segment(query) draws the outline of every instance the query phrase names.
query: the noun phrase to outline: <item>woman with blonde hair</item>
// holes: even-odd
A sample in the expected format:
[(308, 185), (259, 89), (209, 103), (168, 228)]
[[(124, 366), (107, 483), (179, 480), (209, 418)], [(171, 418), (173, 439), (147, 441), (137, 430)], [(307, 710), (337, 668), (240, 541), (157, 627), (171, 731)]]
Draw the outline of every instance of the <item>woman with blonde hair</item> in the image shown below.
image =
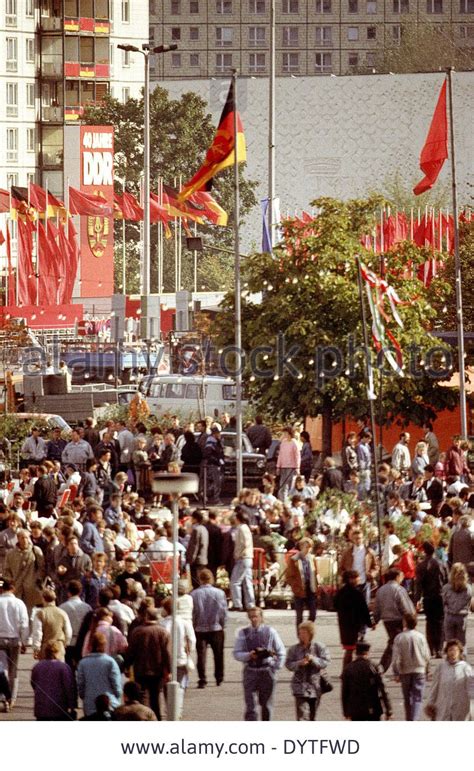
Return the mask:
[(472, 601), (472, 590), (468, 580), (468, 576), (467, 571), (463, 563), (458, 562), (453, 564), (450, 572), (449, 583), (444, 586), (442, 590), (442, 596), (444, 611), (444, 631), (446, 640), (457, 639), (466, 647), (466, 637), (467, 619)]
[(417, 477), (418, 475), (423, 474), (426, 466), (429, 465), (428, 448), (426, 442), (421, 441), (416, 444), (415, 450), (415, 454), (411, 465), (412, 477), (413, 478)]

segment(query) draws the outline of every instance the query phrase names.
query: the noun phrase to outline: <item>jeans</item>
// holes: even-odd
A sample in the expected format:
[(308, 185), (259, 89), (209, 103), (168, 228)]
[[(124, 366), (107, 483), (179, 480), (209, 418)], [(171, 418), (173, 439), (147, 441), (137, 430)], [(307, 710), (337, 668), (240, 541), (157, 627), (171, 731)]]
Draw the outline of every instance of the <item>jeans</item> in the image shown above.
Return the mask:
[(262, 721), (270, 721), (272, 717), (274, 688), (276, 683), (275, 679), (275, 675), (270, 668), (253, 668), (246, 666), (244, 670), (244, 677), (243, 679), (245, 703), (246, 707), (244, 719), (247, 721), (254, 721), (258, 720), (257, 709), (257, 699), (261, 709), (261, 717)]
[(401, 674), (400, 678), (404, 701), (405, 713), (405, 717), (407, 721), (418, 721), (421, 712), (426, 678), (424, 674), (418, 673), (410, 673), (408, 674)]
[(319, 705), (320, 697), (308, 698), (310, 697), (295, 697), (296, 715), (296, 721), (315, 721), (317, 709)]
[(441, 654), (443, 639), (443, 623), (444, 613), (443, 604), (441, 596), (423, 597), (423, 608), (425, 613), (426, 623), (426, 635), (429, 648), (432, 655), (436, 656)]
[(160, 692), (163, 686), (162, 677), (160, 676), (147, 676), (136, 677), (136, 680), (141, 689), (143, 696), (147, 691), (149, 705), (155, 714), (158, 721), (161, 721), (160, 703)]
[(218, 466), (208, 464), (206, 468), (206, 498), (207, 504), (217, 504), (220, 500), (222, 481), (222, 475), (221, 468)]
[(204, 685), (207, 683), (206, 676), (206, 669), (207, 647), (210, 646), (214, 656), (214, 672), (216, 683), (219, 684), (224, 680), (224, 630), (218, 630), (217, 631), (201, 632), (196, 632), (197, 669), (198, 673), (199, 683)]
[(8, 682), (10, 687), (12, 700), (16, 700), (18, 691), (18, 660), (20, 652), (20, 640), (17, 638), (4, 638), (0, 637), (0, 651), (2, 651), (6, 654), (8, 670)]
[(467, 615), (454, 614), (446, 613), (444, 621), (444, 629), (445, 641), (456, 639), (462, 643), (465, 648), (466, 644)]
[(393, 643), (396, 636), (403, 631), (403, 623), (401, 619), (399, 620), (392, 620), (384, 621), (384, 625), (388, 635), (388, 639), (387, 644), (381, 659), (380, 664), (385, 673), (389, 668), (392, 660)]
[(287, 498), (289, 491), (293, 486), (294, 478), (296, 474), (296, 470), (293, 468), (281, 468), (279, 471), (279, 487), (277, 495), (279, 500), (283, 501)]
[(305, 607), (307, 607), (309, 614), (309, 620), (315, 622), (317, 610), (317, 601), (315, 593), (311, 593), (304, 597), (300, 598), (296, 597), (294, 599), (296, 615), (296, 624), (297, 628), (303, 620), (303, 612)]
[(243, 600), (247, 608), (255, 606), (255, 598), (254, 594), (252, 570), (253, 562), (252, 558), (245, 558), (236, 561), (231, 574), (231, 591), (233, 606), (238, 609), (243, 609)]

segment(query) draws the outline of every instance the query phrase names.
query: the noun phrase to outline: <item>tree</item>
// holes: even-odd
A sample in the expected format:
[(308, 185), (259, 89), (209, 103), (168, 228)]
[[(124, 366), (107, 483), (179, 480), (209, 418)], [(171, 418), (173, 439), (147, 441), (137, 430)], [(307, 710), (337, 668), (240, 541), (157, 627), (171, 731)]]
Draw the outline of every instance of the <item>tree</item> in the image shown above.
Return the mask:
[(400, 34), (400, 43), (392, 47), (383, 47), (376, 58), (376, 71), (381, 72), (406, 73), (427, 72), (435, 72), (453, 66), (458, 69), (470, 70), (472, 66), (472, 53), (468, 48), (464, 49), (458, 45), (451, 26), (443, 24), (418, 23), (413, 21), (408, 21), (401, 25)]
[(417, 171), (408, 183), (405, 176), (398, 170), (395, 174), (386, 176), (380, 190), (371, 190), (367, 195), (372, 196), (381, 195), (393, 209), (405, 212), (409, 218), (412, 208), (416, 217), (419, 208), (423, 214), (426, 206), (433, 208), (437, 211), (443, 208), (449, 208), (452, 202), (451, 195), (451, 186), (449, 181), (443, 184), (438, 181), (434, 188), (418, 196), (414, 196), (413, 189), (422, 176), (422, 172)]
[[(331, 451), (331, 425), (348, 414), (360, 419), (368, 414), (367, 387), (363, 353), (353, 351), (363, 344), (355, 254), (361, 254), (366, 265), (378, 271), (378, 256), (363, 249), (360, 239), (373, 226), (373, 212), (384, 203), (379, 197), (345, 202), (322, 197), (312, 203), (320, 212), (311, 224), (291, 220), (284, 223), (284, 241), (276, 250), (275, 257), (265, 254), (251, 254), (243, 266), (242, 333), (246, 360), (244, 376), (249, 392), (259, 408), (276, 419), (290, 420), (323, 415), (324, 452)], [(416, 267), (431, 256), (428, 251), (405, 241), (387, 255), (387, 280), (397, 291), (405, 304), (397, 307), (405, 329), (389, 324), (404, 352), (404, 378), (396, 375), (383, 360), (383, 419), (385, 424), (395, 421), (421, 423), (445, 407), (454, 408), (457, 394), (429, 375), (426, 368), (430, 362), (439, 371), (443, 357), (449, 357), (450, 349), (429, 333), (435, 318), (434, 301), (450, 296), (451, 288), (442, 279), (436, 279), (427, 290), (416, 276)], [(225, 312), (218, 317), (215, 328), (221, 347), (232, 342), (234, 334), (233, 297), (229, 294), (225, 301)], [(261, 292), (261, 303), (250, 302), (247, 296)], [(281, 366), (285, 354), (291, 359)], [(285, 352), (277, 356), (278, 345)], [(409, 347), (421, 346), (418, 353)]]
[[(185, 181), (193, 175), (199, 166), (212, 140), (216, 129), (204, 99), (192, 92), (187, 92), (178, 99), (171, 99), (165, 89), (157, 86), (150, 96), (150, 131), (151, 135), (150, 168), (151, 187), (156, 191), (157, 180), (161, 176), (166, 184), (179, 186), (180, 180)], [(101, 105), (87, 110), (83, 119), (90, 125), (113, 125), (115, 129), (115, 176), (126, 180), (128, 191), (139, 197), (140, 176), (143, 170), (143, 99), (129, 99), (125, 104), (108, 96)], [(133, 223), (127, 223), (126, 229), (127, 251), (127, 288), (135, 292), (139, 290), (139, 253), (140, 227)], [(233, 169), (227, 169), (214, 179), (213, 194), (222, 207), (231, 214), (233, 210)], [(239, 165), (242, 220), (256, 204), (254, 190), (257, 183), (246, 179), (244, 175), (244, 163)], [(199, 232), (210, 245), (215, 244), (232, 245), (233, 239), (232, 227), (199, 226)], [(164, 242), (164, 273), (165, 291), (174, 289), (174, 238)], [(122, 222), (115, 222), (116, 273), (116, 286), (122, 285)], [(151, 247), (152, 261), (151, 270), (152, 290), (157, 288), (157, 267), (155, 257), (157, 249), (157, 227), (151, 227)], [(185, 275), (185, 288), (191, 289), (193, 272), (191, 268)], [(183, 262), (192, 263), (192, 255), (183, 248)], [(229, 260), (219, 258), (225, 273)], [(207, 288), (212, 288), (208, 285), (204, 272), (201, 280)], [(122, 189), (120, 183), (116, 180), (116, 190), (120, 193)]]
[[(464, 332), (474, 332), (474, 220), (460, 223), (460, 255), (462, 284)], [(437, 306), (440, 317), (440, 328), (447, 331), (455, 331), (457, 327), (456, 305), (454, 293), (450, 303), (439, 302)], [(455, 264), (454, 257), (452, 254), (445, 262), (444, 280), (454, 287), (455, 283)]]

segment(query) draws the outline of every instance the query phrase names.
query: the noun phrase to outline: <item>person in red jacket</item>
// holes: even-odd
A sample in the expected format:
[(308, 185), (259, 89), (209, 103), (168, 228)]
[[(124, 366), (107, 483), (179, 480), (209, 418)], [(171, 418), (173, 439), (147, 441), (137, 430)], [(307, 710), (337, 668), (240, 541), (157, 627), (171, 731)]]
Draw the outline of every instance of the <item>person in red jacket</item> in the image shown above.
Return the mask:
[(413, 551), (409, 548), (404, 547), (401, 543), (391, 548), (396, 557), (396, 562), (390, 567), (403, 571), (404, 577), (402, 585), (410, 595), (412, 592), (414, 579), (416, 572), (416, 566)]

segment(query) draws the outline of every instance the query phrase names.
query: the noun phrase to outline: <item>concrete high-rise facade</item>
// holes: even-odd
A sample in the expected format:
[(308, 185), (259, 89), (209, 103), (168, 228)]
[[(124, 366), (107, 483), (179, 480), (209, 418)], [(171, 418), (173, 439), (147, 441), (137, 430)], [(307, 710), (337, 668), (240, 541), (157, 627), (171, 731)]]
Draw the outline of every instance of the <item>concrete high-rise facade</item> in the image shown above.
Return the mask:
[[(474, 0), (276, 0), (276, 71), (278, 76), (349, 74), (371, 70), (376, 64), (378, 51), (399, 45), (403, 23), (434, 24), (441, 32), (451, 35), (458, 47), (474, 47)], [(226, 75), (235, 67), (242, 76), (269, 76), (269, 35), (270, 0), (150, 0), (150, 38), (156, 45), (176, 42), (180, 48), (170, 56), (156, 59), (152, 75), (155, 79), (206, 78)]]

